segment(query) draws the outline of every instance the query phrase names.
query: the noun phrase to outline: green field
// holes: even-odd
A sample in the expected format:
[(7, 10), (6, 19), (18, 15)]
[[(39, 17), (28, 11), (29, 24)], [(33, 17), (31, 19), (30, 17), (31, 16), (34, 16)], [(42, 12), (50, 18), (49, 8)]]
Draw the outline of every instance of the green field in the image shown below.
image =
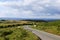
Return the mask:
[(25, 22), (21, 21), (12, 21), (8, 20), (10, 21), (6, 20), (8, 21), (0, 21), (0, 40), (39, 40), (41, 39), (29, 31), (28, 30), (24, 30), (22, 27), (22, 26), (27, 24), (27, 22), (23, 21)]
[(0, 23), (0, 40), (39, 40), (41, 39), (34, 34), (27, 30), (24, 30), (22, 26), (27, 25), (31, 25), (31, 27), (36, 29), (48, 32), (53, 34), (60, 35), (60, 20), (59, 20), (48, 22), (40, 20), (42, 21), (29, 21), (31, 20), (27, 21), (22, 21), (10, 20), (1, 20)]
[[(45, 22), (34, 22), (34, 25), (31, 27), (33, 28), (45, 31), (53, 34), (60, 35), (60, 20), (55, 20), (57, 21)], [(36, 25), (35, 27), (33, 26)]]

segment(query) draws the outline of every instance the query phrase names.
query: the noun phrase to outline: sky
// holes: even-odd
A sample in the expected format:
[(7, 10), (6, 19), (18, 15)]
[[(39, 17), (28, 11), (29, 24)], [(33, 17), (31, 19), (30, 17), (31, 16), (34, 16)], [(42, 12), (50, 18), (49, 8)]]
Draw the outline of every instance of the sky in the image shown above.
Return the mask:
[(60, 19), (60, 0), (0, 0), (0, 17), (4, 17), (13, 18), (49, 18)]

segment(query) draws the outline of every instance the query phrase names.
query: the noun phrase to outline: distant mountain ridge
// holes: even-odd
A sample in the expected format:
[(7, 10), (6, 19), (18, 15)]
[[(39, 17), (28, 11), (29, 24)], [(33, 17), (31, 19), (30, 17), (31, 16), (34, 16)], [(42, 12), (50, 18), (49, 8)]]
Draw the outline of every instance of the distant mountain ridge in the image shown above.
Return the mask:
[(43, 19), (33, 18), (28, 19), (30, 18), (0, 18), (0, 20), (21, 20), (32, 21), (45, 21), (43, 22), (49, 21), (60, 20), (60, 19), (51, 19), (43, 18), (45, 19), (41, 18)]

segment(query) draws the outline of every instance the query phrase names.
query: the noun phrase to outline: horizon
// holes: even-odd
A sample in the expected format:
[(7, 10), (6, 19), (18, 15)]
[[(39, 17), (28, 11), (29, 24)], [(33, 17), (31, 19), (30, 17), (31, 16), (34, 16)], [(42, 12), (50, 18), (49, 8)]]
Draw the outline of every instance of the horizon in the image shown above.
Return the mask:
[(42, 20), (49, 21), (60, 20), (60, 19), (56, 19), (48, 18), (0, 18), (0, 20)]

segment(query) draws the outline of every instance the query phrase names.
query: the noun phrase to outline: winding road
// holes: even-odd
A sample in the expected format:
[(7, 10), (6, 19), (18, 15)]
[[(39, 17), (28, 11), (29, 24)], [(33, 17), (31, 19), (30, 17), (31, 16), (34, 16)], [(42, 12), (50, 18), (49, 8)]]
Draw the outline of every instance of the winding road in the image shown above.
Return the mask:
[(40, 31), (36, 29), (30, 28), (30, 26), (23, 26), (24, 28), (25, 29), (30, 31), (36, 35), (40, 38), (42, 39), (40, 40), (60, 40), (60, 36), (59, 36), (52, 34), (42, 31)]

